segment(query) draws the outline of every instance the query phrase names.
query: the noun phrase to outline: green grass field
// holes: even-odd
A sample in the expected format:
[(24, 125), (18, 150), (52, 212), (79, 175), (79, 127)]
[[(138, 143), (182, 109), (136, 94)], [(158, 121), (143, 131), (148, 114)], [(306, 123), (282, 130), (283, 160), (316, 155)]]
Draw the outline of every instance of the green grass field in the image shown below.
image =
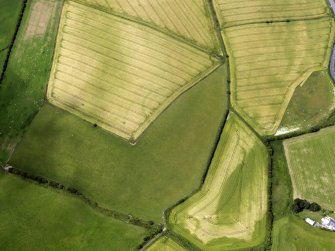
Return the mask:
[(144, 237), (148, 234), (145, 229), (126, 224), (100, 214), (78, 199), (70, 195), (25, 181), (20, 178), (16, 177), (0, 172), (0, 250), (12, 251), (61, 250), (102, 250), (113, 250), (117, 251), (124, 250), (133, 250), (136, 246), (142, 242)]
[(184, 251), (186, 250), (182, 247), (180, 245), (170, 238), (165, 236), (163, 236), (161, 237), (146, 249), (148, 251)]
[(293, 201), (292, 186), (291, 180), (288, 168), (282, 141), (274, 141), (270, 143), (273, 150), (272, 163), (272, 212), (275, 219), (280, 218), (291, 212), (291, 205)]
[(333, 182), (335, 178), (334, 168), (335, 162), (335, 127), (329, 127), (331, 128), (324, 129), (316, 133), (305, 135), (290, 139), (284, 141), (285, 152), (287, 159), (290, 173), (294, 190), (294, 198), (303, 198), (312, 202), (316, 202), (326, 209), (331, 210), (335, 210), (335, 193), (333, 187)]
[(125, 141), (93, 126), (77, 117), (50, 105), (45, 105), (31, 125), (14, 154), (10, 162), (14, 166), (64, 183), (78, 189), (105, 206), (158, 222), (162, 221), (163, 210), (172, 205), (198, 187), (209, 161), (220, 125), (226, 113), (226, 75), (225, 68), (221, 67), (182, 96), (158, 118), (143, 136), (136, 146), (132, 146)]
[[(7, 70), (0, 88), (0, 112), (1, 116), (0, 125), (0, 163), (5, 162), (22, 135), (24, 130), (43, 103), (51, 66), (53, 51), (55, 43), (55, 38), (62, 5), (62, 1), (32, 0), (28, 3), (18, 35), (11, 54)], [(37, 19), (38, 15), (46, 15), (46, 18)], [(36, 29), (33, 27), (44, 27), (46, 30)], [(41, 7), (52, 5), (52, 8), (43, 8)]]
[(22, 7), (23, 1), (21, 0), (1, 0), (0, 5), (0, 50), (1, 50), (9, 46), (12, 40), (18, 20), (20, 12)]
[(21, 9), (22, 9), (23, 0), (1, 0), (0, 3), (0, 75), (1, 75), (5, 61), (8, 51), (7, 47), (8, 48), (9, 48), (13, 38), (18, 21)]
[(221, 139), (217, 148), (204, 184), (200, 191), (172, 210), (169, 217), (169, 227), (175, 232), (183, 236), (203, 250), (227, 250), (248, 248), (259, 245), (263, 243), (266, 235), (267, 189), (267, 180), (268, 154), (265, 146), (235, 114), (231, 114), (221, 135)]
[(289, 216), (274, 222), (274, 226), (272, 238), (273, 240), (271, 251), (298, 250), (307, 250), (328, 251), (333, 250), (335, 244), (334, 233), (329, 232), (319, 229), (314, 228), (309, 225), (299, 218), (293, 216)]
[(314, 72), (303, 85), (296, 88), (294, 93), (279, 127), (278, 132), (284, 131), (300, 130), (304, 131), (325, 121), (334, 110), (335, 108), (335, 88), (332, 80), (329, 75), (328, 71), (322, 71)]

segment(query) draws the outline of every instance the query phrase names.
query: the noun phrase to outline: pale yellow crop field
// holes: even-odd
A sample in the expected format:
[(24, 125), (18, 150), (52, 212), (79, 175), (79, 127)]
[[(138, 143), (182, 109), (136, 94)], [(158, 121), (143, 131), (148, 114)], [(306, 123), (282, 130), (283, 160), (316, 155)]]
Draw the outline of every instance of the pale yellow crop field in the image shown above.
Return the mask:
[(172, 239), (165, 236), (162, 236), (150, 246), (145, 250), (148, 251), (187, 251)]
[(330, 10), (325, 0), (252, 0), (214, 0), (214, 5), (222, 27), (227, 27), (250, 23), (270, 21), (275, 21), (296, 20), (306, 18), (316, 18), (330, 14)]
[(225, 28), (222, 32), (230, 59), (231, 67), (231, 96), (232, 106), (262, 135), (273, 135), (277, 130), (290, 100), (297, 86), (304, 83), (313, 71), (327, 69), (334, 39), (334, 22), (332, 18), (325, 17), (317, 20), (273, 23), (249, 24), (229, 28)]
[(219, 63), (208, 55), (167, 35), (150, 28), (68, 0), (64, 5), (54, 60), (47, 93), (48, 100), (53, 104), (67, 110), (92, 123), (96, 123), (103, 128), (119, 136), (134, 142), (159, 114), (181, 94), (218, 67)]
[(98, 6), (104, 10), (119, 14), (129, 18), (133, 18), (138, 21), (143, 22), (149, 25), (153, 25), (165, 31), (174, 33), (179, 36), (181, 36), (205, 48), (212, 49), (218, 47), (217, 42), (213, 28), (213, 24), (210, 16), (208, 7), (207, 0), (155, 0), (154, 1), (150, 0), (79, 0), (79, 1)]
[(234, 249), (250, 247), (257, 245), (263, 242), (265, 237), (265, 227), (267, 207), (267, 182), (268, 154), (265, 146), (241, 120), (235, 115), (231, 114), (222, 133), (220, 141), (205, 181), (200, 191), (183, 203), (174, 208), (171, 213), (169, 219), (169, 224), (172, 230), (182, 235), (203, 249), (208, 250), (219, 250)]

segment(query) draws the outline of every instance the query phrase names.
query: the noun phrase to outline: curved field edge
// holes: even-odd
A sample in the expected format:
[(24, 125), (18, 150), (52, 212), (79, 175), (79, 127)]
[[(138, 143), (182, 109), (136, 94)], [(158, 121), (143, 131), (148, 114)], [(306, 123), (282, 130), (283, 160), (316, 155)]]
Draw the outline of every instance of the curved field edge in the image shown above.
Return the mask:
[(314, 72), (303, 85), (296, 88), (293, 96), (290, 101), (284, 116), (278, 129), (275, 136), (286, 134), (292, 132), (302, 132), (310, 130), (312, 128), (323, 125), (335, 110), (335, 88), (334, 83), (327, 70)]
[(1, 221), (0, 236), (0, 250), (7, 250), (102, 250), (130, 250), (136, 247), (148, 233), (145, 229), (124, 223), (98, 213), (73, 196), (45, 187), (30, 182), (0, 171), (0, 217)]
[(306, 223), (300, 218), (291, 215), (280, 219), (275, 221), (272, 236), (272, 244), (271, 251), (292, 250), (332, 250), (335, 244), (335, 241), (333, 236), (334, 234), (330, 232), (312, 227)]
[[(226, 68), (222, 66), (193, 88), (179, 98), (155, 121), (135, 147), (125, 141), (89, 124), (76, 116), (48, 104), (44, 106), (32, 123), (9, 163), (18, 168), (36, 175), (43, 176), (76, 188), (106, 208), (110, 208), (139, 217), (161, 223), (164, 209), (170, 206), (180, 198), (185, 196), (198, 186), (210, 160), (220, 128), (227, 112), (226, 81)], [(191, 170), (193, 175), (189, 176)]]
[[(248, 113), (241, 108), (237, 101), (235, 97), (238, 91), (237, 88), (239, 86), (239, 82), (235, 80), (236, 72), (237, 67), (235, 61), (234, 56), (229, 40), (229, 38), (226, 34), (226, 30), (222, 29), (221, 33), (229, 56), (230, 68), (230, 75), (232, 76), (231, 91), (231, 104), (234, 109), (246, 120), (248, 124), (252, 127), (263, 137), (268, 136), (274, 135), (279, 127), (288, 105), (296, 89), (299, 85), (303, 85), (313, 72), (327, 69), (330, 59), (333, 45), (335, 37), (335, 23), (332, 18), (324, 17), (319, 19), (328, 20), (331, 22), (331, 32), (326, 51), (322, 66), (318, 67), (313, 67), (308, 69), (293, 82), (289, 86), (286, 91), (284, 100), (281, 107), (274, 124), (270, 130), (264, 130), (260, 124), (255, 118), (251, 118)], [(275, 25), (277, 23), (269, 23), (268, 26)], [(294, 24), (295, 22), (291, 22), (287, 24)], [(317, 20), (313, 21), (317, 23)], [(245, 25), (241, 25), (242, 27)], [(300, 22), (302, 21), (295, 21)]]
[[(107, 130), (129, 141), (134, 144), (140, 136), (167, 107), (178, 97), (192, 87), (211, 73), (220, 66), (220, 62), (198, 50), (199, 55), (208, 57), (211, 64), (211, 66), (206, 67), (206, 69), (196, 76), (192, 76), (192, 79), (187, 83), (176, 90), (162, 101), (159, 102), (159, 106), (149, 112), (151, 113), (146, 116), (145, 120), (139, 124), (137, 128), (129, 133), (122, 131), (117, 123), (114, 125), (109, 123), (103, 119), (101, 119), (99, 114), (90, 114), (84, 109), (78, 105), (71, 104), (69, 105), (64, 103), (61, 98), (57, 100), (53, 96), (55, 77), (58, 70), (59, 56), (63, 39), (63, 32), (61, 28), (57, 39), (57, 43), (53, 66), (51, 72), (47, 95), (49, 101), (57, 106), (70, 112), (94, 124), (98, 121), (98, 125)], [(68, 1), (64, 6), (60, 26), (61, 27), (65, 26), (67, 18), (66, 16), (68, 7), (72, 1)], [(83, 4), (82, 7), (90, 8)], [(113, 95), (117, 95), (117, 93), (112, 93)], [(75, 6), (80, 5), (76, 4)], [(195, 49), (194, 53), (196, 53)]]
[[(219, 250), (247, 248), (257, 246), (263, 243), (266, 235), (267, 205), (267, 181), (268, 153), (264, 144), (233, 114), (231, 114), (222, 133), (221, 138), (210, 167), (205, 182), (200, 191), (171, 210), (168, 216), (168, 228), (202, 249), (211, 250)], [(251, 139), (253, 146), (245, 146), (249, 150), (249, 158), (257, 170), (243, 171), (244, 161), (244, 156), (234, 156), (235, 148), (231, 138), (237, 137), (235, 130), (245, 130), (249, 137), (242, 133), (241, 137), (247, 141)], [(255, 196), (259, 191), (259, 200), (255, 201), (251, 201), (249, 195)], [(237, 150), (237, 154), (244, 154), (243, 151), (248, 152), (248, 150)], [(251, 155), (258, 156), (256, 159), (250, 159)], [(228, 153), (234, 154), (229, 159)], [(252, 187), (245, 185), (249, 183)], [(211, 238), (211, 231), (214, 235)], [(242, 210), (248, 208), (246, 212)], [(248, 171), (253, 173), (246, 174)], [(243, 179), (239, 176), (245, 176)], [(231, 166), (233, 170), (229, 170)], [(233, 187), (234, 191), (230, 189)]]

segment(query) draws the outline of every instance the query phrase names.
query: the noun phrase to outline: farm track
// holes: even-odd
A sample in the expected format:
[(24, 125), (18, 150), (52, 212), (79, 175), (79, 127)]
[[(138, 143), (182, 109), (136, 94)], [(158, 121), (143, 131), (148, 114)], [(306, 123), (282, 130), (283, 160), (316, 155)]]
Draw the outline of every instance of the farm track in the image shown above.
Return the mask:
[[(16, 27), (12, 40), (10, 44), (7, 49), (8, 49), (8, 51), (2, 70), (1, 68), (0, 77), (0, 87), (5, 75), (5, 73), (7, 69), (7, 67), (12, 50), (20, 27), (27, 4), (28, 0), (22, 0), (23, 2), (22, 6)], [(4, 50), (6, 49), (5, 47)]]

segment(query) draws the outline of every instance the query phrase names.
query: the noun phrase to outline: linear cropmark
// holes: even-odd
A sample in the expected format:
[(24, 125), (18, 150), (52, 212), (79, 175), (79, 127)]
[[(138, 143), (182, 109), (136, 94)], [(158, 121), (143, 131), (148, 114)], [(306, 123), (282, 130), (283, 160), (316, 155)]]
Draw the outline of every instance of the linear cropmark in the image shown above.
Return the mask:
[(134, 142), (161, 112), (177, 97), (210, 73), (219, 66), (219, 62), (204, 52), (155, 29), (130, 21), (73, 1), (68, 1), (64, 5), (53, 66), (48, 89), (48, 98), (50, 102), (84, 119), (97, 124), (103, 128), (123, 138)]

